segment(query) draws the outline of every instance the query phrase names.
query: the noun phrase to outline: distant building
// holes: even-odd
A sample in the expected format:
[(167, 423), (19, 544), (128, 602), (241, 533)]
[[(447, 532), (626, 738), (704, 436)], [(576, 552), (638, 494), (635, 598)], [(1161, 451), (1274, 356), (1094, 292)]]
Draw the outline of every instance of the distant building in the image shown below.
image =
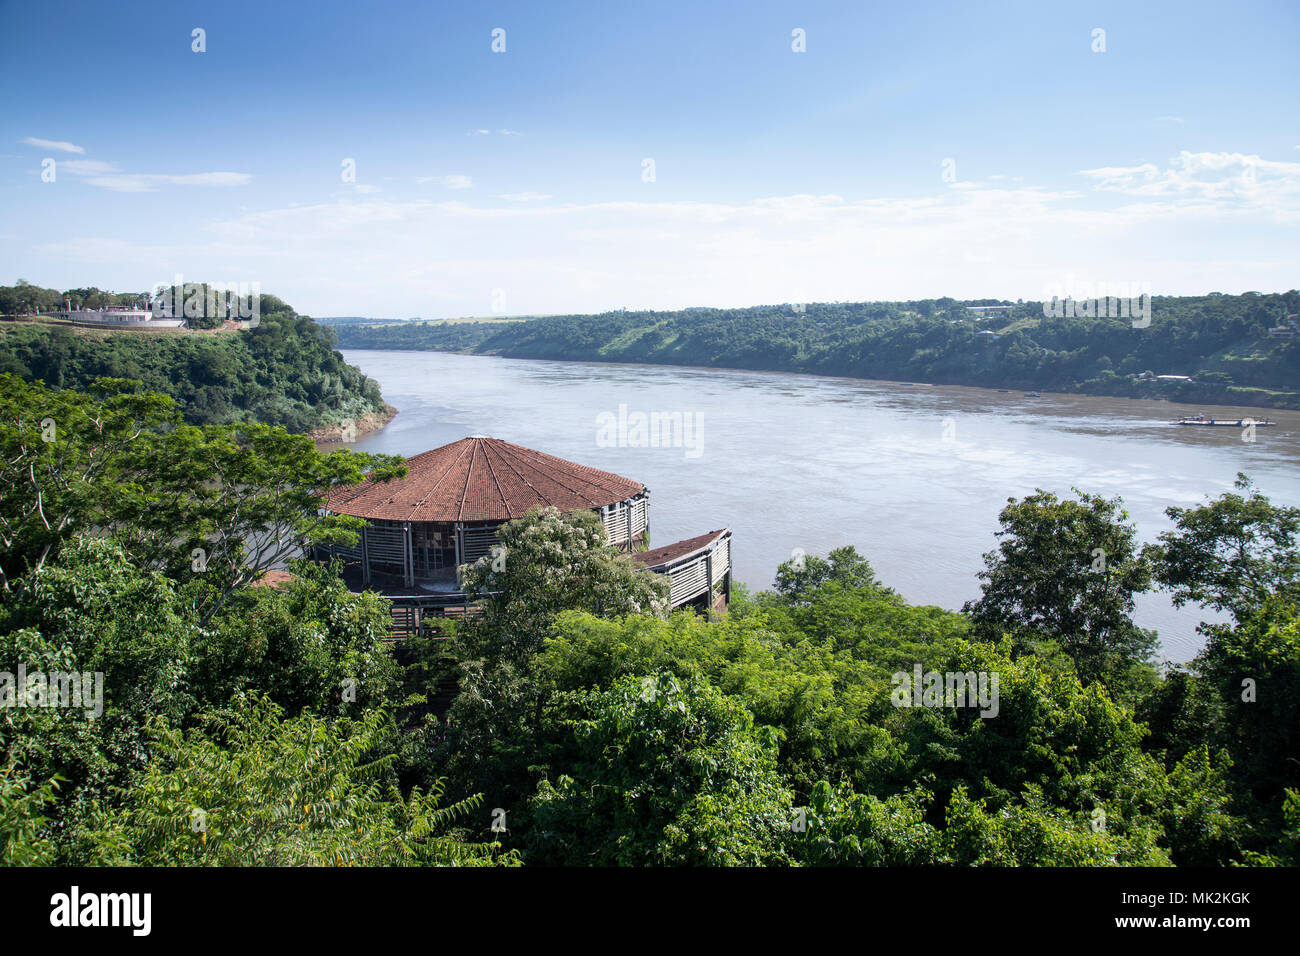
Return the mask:
[(1270, 337), (1293, 339), (1300, 333), (1300, 314), (1293, 314), (1288, 316), (1283, 324), (1269, 329), (1268, 333)]
[(102, 309), (67, 309), (51, 313), (42, 313), (41, 315), (56, 318), (81, 324), (126, 327), (179, 328), (184, 325), (184, 320), (170, 317), (155, 317), (150, 310), (115, 307)]
[(1193, 380), (1190, 376), (1180, 375), (1159, 375), (1155, 377), (1156, 381), (1173, 383), (1178, 382), (1193, 382)]

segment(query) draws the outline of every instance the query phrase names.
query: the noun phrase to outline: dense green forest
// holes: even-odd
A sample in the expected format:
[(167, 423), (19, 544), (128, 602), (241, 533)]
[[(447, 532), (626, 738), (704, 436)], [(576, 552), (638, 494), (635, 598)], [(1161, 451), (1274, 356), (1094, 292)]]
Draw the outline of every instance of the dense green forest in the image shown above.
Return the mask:
[[(1286, 293), (1151, 298), (1150, 326), (1136, 329), (1129, 318), (1044, 317), (1043, 303), (937, 300), (767, 306), (739, 309), (695, 309), (673, 312), (622, 312), (541, 317), (505, 326), (494, 323), (421, 323), (343, 326), (339, 330), (340, 348), (422, 349), (487, 353), (520, 358), (645, 363), (787, 371), (877, 379), (1165, 399), (1183, 402), (1300, 408), (1300, 338), (1271, 338), (1267, 332), (1300, 311), (1300, 291)], [(968, 311), (967, 306), (1014, 305), (1013, 310), (984, 318)], [(1159, 375), (1191, 376), (1193, 382), (1158, 382)]]
[[(259, 587), (257, 577), (310, 543), (355, 540), (360, 519), (319, 514), (321, 488), (404, 474), (401, 460), (344, 451), (321, 456), (307, 438), (261, 424), (186, 425), (172, 400), (121, 380), (99, 380), (82, 393), (0, 374), (0, 864), (283, 865), (1262, 865), (1300, 862), (1300, 575), (1300, 509), (1274, 506), (1242, 476), (1235, 490), (1197, 506), (1170, 509), (1171, 528), (1145, 547), (1118, 499), (1038, 493), (1008, 503), (990, 537), (981, 597), (959, 612), (910, 605), (877, 580), (867, 559), (850, 547), (783, 563), (769, 592), (736, 595), (730, 612), (711, 621), (688, 611), (665, 614), (665, 583), (607, 545), (596, 516), (535, 511), (504, 528), (500, 556), (461, 569), (466, 587), (482, 597), (482, 614), (394, 648), (385, 643), (390, 611), (378, 594), (349, 594), (333, 568), (294, 561), (289, 583)], [(1153, 588), (1226, 612), (1228, 623), (1202, 625), (1206, 647), (1186, 669), (1152, 661), (1153, 636), (1132, 624), (1134, 597)], [(25, 674), (101, 676), (102, 698), (54, 708), (54, 681), (19, 698), (14, 680)]]
[[(345, 361), (334, 348), (334, 334), (273, 296), (262, 295), (257, 327), (218, 333), (172, 330), (109, 331), (20, 322), (0, 323), (0, 370), (56, 387), (84, 388), (100, 376), (140, 380), (151, 390), (172, 396), (190, 424), (228, 424), (257, 421), (302, 433), (384, 414), (386, 407), (377, 384)], [(45, 299), (58, 297), (54, 308), (61, 308), (64, 296), (82, 292), (87, 307), (136, 303), (147, 296), (80, 290), (60, 293), (31, 286), (0, 287), (0, 307), (23, 311), (24, 302), (46, 307)]]

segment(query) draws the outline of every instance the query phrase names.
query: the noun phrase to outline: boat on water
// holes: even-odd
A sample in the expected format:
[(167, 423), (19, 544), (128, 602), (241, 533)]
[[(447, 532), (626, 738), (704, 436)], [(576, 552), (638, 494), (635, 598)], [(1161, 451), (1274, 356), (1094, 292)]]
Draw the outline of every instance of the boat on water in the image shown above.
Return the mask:
[(1202, 414), (1197, 416), (1180, 418), (1171, 423), (1186, 426), (1220, 427), (1243, 428), (1251, 424), (1257, 427), (1270, 427), (1277, 424), (1267, 419), (1240, 418), (1236, 419), (1222, 419), (1208, 418)]
[(1041, 397), (1040, 393), (1034, 392), (1026, 392), (1023, 397), (1034, 398), (1039, 398)]

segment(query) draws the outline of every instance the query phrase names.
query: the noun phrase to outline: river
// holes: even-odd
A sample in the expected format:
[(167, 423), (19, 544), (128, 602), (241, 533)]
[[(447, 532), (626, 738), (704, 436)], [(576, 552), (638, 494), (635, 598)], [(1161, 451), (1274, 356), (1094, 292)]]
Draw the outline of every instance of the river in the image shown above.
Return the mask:
[[(823, 555), (838, 545), (853, 544), (869, 559), (879, 577), (913, 603), (956, 609), (978, 594), (982, 553), (996, 547), (997, 514), (1007, 501), (1042, 488), (1064, 496), (1073, 488), (1121, 498), (1145, 542), (1171, 527), (1164, 508), (1193, 505), (1231, 489), (1236, 473), (1245, 471), (1276, 504), (1300, 505), (1300, 411), (1181, 406), (1163, 402), (1044, 393), (1039, 399), (1014, 391), (853, 380), (786, 373), (505, 359), (431, 352), (343, 350), (344, 357), (377, 381), (399, 414), (388, 426), (348, 447), (408, 456), (473, 434), (489, 435), (636, 479), (651, 489), (651, 545), (656, 546), (725, 526), (732, 528), (735, 578), (755, 590), (770, 587), (776, 567), (798, 550)], [(1189, 661), (1203, 644), (1195, 625), (1216, 615), (1194, 607), (1175, 609), (1162, 592), (1140, 597), (1136, 621), (1158, 631), (1168, 660)], [(635, 427), (637, 413), (680, 413), (688, 430), (680, 447), (643, 447)], [(1216, 417), (1267, 416), (1279, 424), (1245, 440), (1239, 428), (1177, 428), (1169, 419), (1199, 411)], [(621, 405), (631, 431), (618, 431)]]

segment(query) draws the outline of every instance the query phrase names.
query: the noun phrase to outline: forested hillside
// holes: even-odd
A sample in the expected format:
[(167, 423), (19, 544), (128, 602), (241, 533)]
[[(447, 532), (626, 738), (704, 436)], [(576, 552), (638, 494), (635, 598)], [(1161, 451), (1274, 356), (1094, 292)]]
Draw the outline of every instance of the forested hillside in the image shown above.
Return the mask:
[[(1300, 408), (1300, 338), (1271, 338), (1267, 332), (1300, 311), (1300, 291), (1283, 294), (1152, 298), (1150, 327), (1136, 329), (1128, 318), (1045, 318), (1041, 302), (1019, 302), (1012, 311), (984, 317), (967, 311), (966, 305), (1014, 305), (990, 300), (962, 303), (949, 299), (900, 302), (810, 303), (797, 312), (791, 305), (667, 312), (631, 312), (541, 317), (503, 327), (494, 323), (417, 323), (340, 327), (339, 344), (342, 348), (447, 350), (497, 354), (509, 357), (664, 364), (788, 371), (864, 378), (1169, 399), (1173, 401)], [(1159, 382), (1159, 375), (1191, 376), (1193, 382)]]
[[(376, 383), (345, 362), (334, 348), (334, 334), (273, 296), (260, 297), (260, 317), (257, 327), (231, 331), (151, 330), (113, 331), (21, 322), (0, 322), (0, 372), (11, 372), (28, 381), (42, 380), (49, 386), (84, 389), (99, 376), (141, 381), (149, 389), (172, 397), (190, 424), (267, 423), (300, 433), (384, 415), (386, 407)], [(109, 304), (131, 297), (94, 292), (82, 301)], [(25, 287), (9, 287), (0, 293), (12, 293)]]

